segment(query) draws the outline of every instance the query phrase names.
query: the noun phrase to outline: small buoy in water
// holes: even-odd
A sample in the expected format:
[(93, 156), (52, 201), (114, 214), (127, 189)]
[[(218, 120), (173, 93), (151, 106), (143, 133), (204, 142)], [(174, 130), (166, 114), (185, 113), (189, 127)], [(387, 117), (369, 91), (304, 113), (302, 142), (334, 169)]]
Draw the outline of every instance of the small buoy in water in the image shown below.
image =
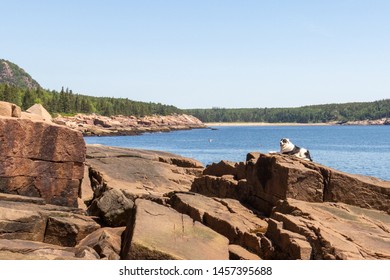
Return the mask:
[(214, 140), (210, 138), (209, 138), (208, 142), (209, 140), (209, 144), (210, 143)]

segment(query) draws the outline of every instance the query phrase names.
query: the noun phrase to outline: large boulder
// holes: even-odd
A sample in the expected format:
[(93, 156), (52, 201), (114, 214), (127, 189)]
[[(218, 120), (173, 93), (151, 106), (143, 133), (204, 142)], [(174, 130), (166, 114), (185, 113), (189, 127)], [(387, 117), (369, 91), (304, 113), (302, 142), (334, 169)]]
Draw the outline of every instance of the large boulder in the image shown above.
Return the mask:
[(11, 117), (20, 118), (21, 116), (21, 108), (18, 106), (14, 104), (8, 102), (0, 101), (0, 116), (7, 117)]
[(8, 118), (0, 117), (0, 192), (7, 193), (44, 198), (47, 203), (76, 207), (80, 186), (84, 173), (84, 165), (86, 149), (84, 140), (81, 133), (61, 126), (43, 122), (17, 118)]
[(51, 114), (40, 104), (34, 104), (34, 105), (27, 109), (26, 112), (32, 114), (39, 116), (42, 120), (47, 121), (51, 121), (52, 119)]
[(370, 208), (385, 211), (390, 214), (390, 182), (371, 177), (349, 174), (315, 163), (302, 160), (289, 156), (274, 154), (261, 154), (255, 164), (247, 166), (247, 179), (248, 185), (255, 187), (255, 195), (267, 201), (273, 206), (280, 199), (292, 198), (310, 202), (340, 202), (365, 208)]
[(0, 206), (0, 238), (13, 239), (21, 239), (37, 241), (43, 241), (45, 232), (46, 221), (42, 214), (36, 211), (14, 209), (6, 207)]
[(122, 247), (122, 259), (172, 259), (199, 260), (216, 259), (221, 260), (229, 258), (228, 246), (229, 242), (228, 239), (184, 214), (181, 214), (170, 208), (144, 199), (136, 199), (136, 213), (131, 217), (124, 233), (124, 237)]
[(115, 189), (111, 189), (102, 193), (100, 197), (94, 199), (88, 209), (88, 213), (93, 216), (97, 216), (101, 218), (102, 223), (108, 226), (112, 227), (116, 227), (125, 226), (127, 222), (128, 218), (132, 213), (134, 205), (133, 201), (125, 196), (120, 190)]
[(47, 243), (54, 244), (66, 247), (74, 247), (80, 241), (84, 238), (89, 234), (100, 228), (100, 226), (93, 220), (89, 217), (85, 217), (81, 216), (73, 215), (62, 216), (58, 215), (50, 215), (47, 220), (47, 224), (45, 234), (44, 242)]
[(209, 175), (214, 176), (221, 177), (225, 175), (232, 175), (236, 180), (245, 179), (245, 164), (242, 162), (238, 163), (225, 160), (222, 160), (222, 161), (208, 165), (203, 172), (203, 175)]

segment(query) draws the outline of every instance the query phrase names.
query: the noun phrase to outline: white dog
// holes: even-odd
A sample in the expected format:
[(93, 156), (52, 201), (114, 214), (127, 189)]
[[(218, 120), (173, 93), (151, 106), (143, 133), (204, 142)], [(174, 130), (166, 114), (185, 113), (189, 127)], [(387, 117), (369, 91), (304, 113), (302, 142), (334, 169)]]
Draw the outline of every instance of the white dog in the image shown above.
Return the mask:
[(304, 148), (301, 148), (293, 144), (290, 140), (286, 138), (282, 138), (280, 141), (280, 152), (281, 154), (292, 155), (296, 156), (296, 157), (311, 161), (313, 161), (310, 155), (310, 151)]

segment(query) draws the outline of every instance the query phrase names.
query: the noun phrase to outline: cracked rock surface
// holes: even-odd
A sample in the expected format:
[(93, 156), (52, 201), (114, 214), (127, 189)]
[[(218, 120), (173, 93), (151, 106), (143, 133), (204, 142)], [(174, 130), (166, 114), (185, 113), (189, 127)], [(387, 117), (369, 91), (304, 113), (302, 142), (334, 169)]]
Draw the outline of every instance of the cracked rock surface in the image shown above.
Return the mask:
[(122, 248), (122, 259), (177, 259), (206, 260), (210, 259), (219, 260), (228, 259), (229, 255), (228, 248), (229, 242), (227, 238), (219, 234), (208, 227), (192, 219), (187, 215), (181, 214), (174, 210), (151, 201), (142, 199), (136, 199), (136, 211), (125, 232)]
[(92, 184), (95, 193), (109, 189), (117, 189), (122, 191), (129, 196), (136, 197), (147, 195), (152, 195), (161, 196), (166, 193), (174, 191), (188, 191), (191, 187), (192, 182), (197, 174), (201, 174), (204, 165), (195, 160), (189, 159), (164, 152), (156, 151), (128, 149), (111, 147), (107, 147), (99, 145), (87, 145), (87, 160), (86, 162), (90, 169)]
[(285, 242), (275, 243), (280, 258), (294, 258), (287, 248), (293, 244), (294, 237), (306, 243), (306, 253), (304, 258), (325, 259), (390, 259), (390, 216), (383, 212), (375, 210), (371, 210), (341, 203), (315, 203), (300, 201), (292, 199), (288, 199), (284, 201), (280, 201), (273, 211), (271, 218), (276, 226), (267, 232), (267, 236), (274, 241), (282, 239), (284, 235), (289, 237), (289, 241)]
[(83, 177), (85, 156), (85, 143), (81, 133), (70, 129), (47, 122), (27, 120), (29, 119), (9, 117), (0, 117), (0, 192), (35, 197), (41, 197), (48, 203), (65, 206), (76, 207), (80, 184)]
[(249, 153), (246, 161), (237, 163), (224, 161), (204, 167), (197, 161), (165, 152), (118, 148), (98, 145), (86, 146), (79, 132), (40, 121), (24, 120), (17, 117), (0, 117), (0, 168), (0, 259), (105, 259), (109, 260), (128, 259), (224, 259), (326, 259), (390, 259), (390, 182), (370, 177), (348, 174), (315, 163), (277, 154)]

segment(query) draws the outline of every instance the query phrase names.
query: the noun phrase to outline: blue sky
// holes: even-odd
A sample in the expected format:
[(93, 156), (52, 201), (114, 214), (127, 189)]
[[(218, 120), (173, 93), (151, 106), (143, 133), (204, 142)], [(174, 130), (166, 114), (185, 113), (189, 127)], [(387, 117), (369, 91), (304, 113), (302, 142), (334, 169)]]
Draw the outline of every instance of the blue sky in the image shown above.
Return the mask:
[(379, 100), (390, 97), (390, 1), (328, 0), (320, 1), (256, 0), (192, 1), (188, 0), (88, 1), (42, 1), (0, 0), (1, 26), (0, 57), (16, 63), (32, 75), (44, 88), (58, 90), (63, 86), (78, 93), (95, 96), (124, 97), (135, 100), (175, 105), (180, 108), (204, 108), (219, 107), (234, 108), (257, 107), (292, 107), (316, 104)]

